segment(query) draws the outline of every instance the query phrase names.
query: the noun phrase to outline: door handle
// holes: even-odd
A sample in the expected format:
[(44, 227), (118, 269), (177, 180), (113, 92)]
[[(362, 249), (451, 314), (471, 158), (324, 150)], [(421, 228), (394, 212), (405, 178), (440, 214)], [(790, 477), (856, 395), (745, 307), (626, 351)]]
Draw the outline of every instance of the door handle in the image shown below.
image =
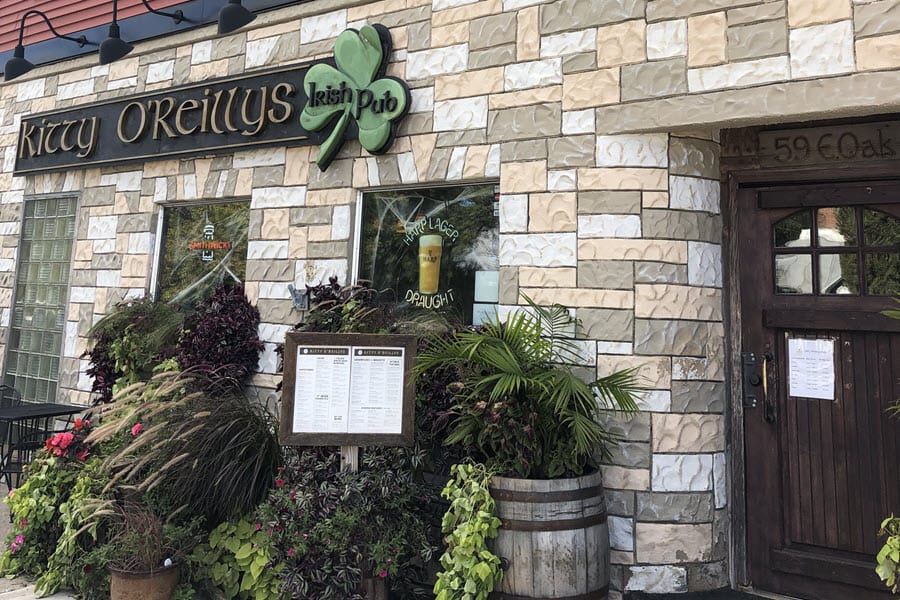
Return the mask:
[(745, 408), (756, 408), (761, 399), (763, 407), (763, 415), (766, 422), (772, 423), (776, 422), (776, 407), (768, 392), (769, 377), (768, 370), (770, 365), (774, 360), (774, 355), (770, 352), (761, 353), (745, 352), (741, 354), (741, 359), (743, 386), (743, 404)]
[(763, 398), (764, 420), (769, 423), (775, 423), (777, 419), (777, 411), (775, 402), (768, 393), (768, 369), (769, 363), (774, 363), (774, 357), (772, 353), (767, 351), (762, 354), (762, 378)]

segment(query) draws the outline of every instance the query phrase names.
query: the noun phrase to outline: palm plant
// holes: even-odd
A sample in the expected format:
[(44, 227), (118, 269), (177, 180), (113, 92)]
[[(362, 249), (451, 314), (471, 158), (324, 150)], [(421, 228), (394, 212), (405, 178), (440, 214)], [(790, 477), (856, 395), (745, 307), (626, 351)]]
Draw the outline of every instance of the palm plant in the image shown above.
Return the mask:
[(462, 387), (454, 410), (455, 418), (447, 444), (459, 443), (476, 452), (492, 467), (524, 477), (548, 478), (579, 474), (597, 466), (597, 457), (608, 457), (616, 437), (598, 421), (602, 409), (634, 411), (639, 390), (634, 369), (626, 370), (586, 382), (575, 370), (580, 360), (578, 343), (572, 336), (577, 328), (577, 322), (563, 306), (540, 307), (527, 298), (530, 309), (511, 313), (505, 321), (491, 321), (478, 328), (461, 330), (450, 336), (432, 336), (426, 349), (418, 355), (415, 373), (422, 375), (433, 370), (457, 369)]

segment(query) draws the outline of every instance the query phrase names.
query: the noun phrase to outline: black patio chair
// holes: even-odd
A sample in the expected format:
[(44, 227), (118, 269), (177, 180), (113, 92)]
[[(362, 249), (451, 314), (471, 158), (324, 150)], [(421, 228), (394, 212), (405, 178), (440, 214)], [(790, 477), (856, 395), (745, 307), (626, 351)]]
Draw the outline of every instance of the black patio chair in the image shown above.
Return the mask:
[(26, 468), (33, 460), (36, 452), (45, 446), (47, 436), (46, 432), (38, 428), (15, 427), (13, 440), (3, 454), (2, 476), (9, 491), (18, 488), (25, 479), (27, 472)]

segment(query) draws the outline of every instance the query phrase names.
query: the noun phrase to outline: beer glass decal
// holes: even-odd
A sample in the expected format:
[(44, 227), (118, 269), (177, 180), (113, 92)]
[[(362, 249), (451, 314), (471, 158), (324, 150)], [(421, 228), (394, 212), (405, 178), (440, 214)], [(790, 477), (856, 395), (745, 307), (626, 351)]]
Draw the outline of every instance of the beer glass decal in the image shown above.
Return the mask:
[(439, 281), (443, 239), (441, 235), (422, 235), (419, 239), (419, 292), (422, 294), (437, 294), (439, 287)]

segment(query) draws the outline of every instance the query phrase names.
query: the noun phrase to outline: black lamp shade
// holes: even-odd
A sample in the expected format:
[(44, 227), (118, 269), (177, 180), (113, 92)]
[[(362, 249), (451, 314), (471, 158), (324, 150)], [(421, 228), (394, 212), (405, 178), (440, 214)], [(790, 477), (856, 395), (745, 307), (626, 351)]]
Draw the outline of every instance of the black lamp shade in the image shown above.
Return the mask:
[(236, 30), (248, 24), (254, 20), (257, 16), (241, 5), (241, 0), (229, 0), (227, 4), (219, 11), (218, 30), (218, 34), (226, 34)]
[(120, 30), (118, 24), (114, 22), (109, 26), (109, 36), (100, 44), (99, 51), (99, 62), (101, 65), (111, 63), (124, 57), (134, 49), (134, 46), (124, 41), (120, 37)]
[(28, 72), (35, 66), (24, 58), (24, 46), (18, 45), (14, 48), (13, 57), (6, 62), (4, 69), (4, 77), (5, 81), (10, 81)]

